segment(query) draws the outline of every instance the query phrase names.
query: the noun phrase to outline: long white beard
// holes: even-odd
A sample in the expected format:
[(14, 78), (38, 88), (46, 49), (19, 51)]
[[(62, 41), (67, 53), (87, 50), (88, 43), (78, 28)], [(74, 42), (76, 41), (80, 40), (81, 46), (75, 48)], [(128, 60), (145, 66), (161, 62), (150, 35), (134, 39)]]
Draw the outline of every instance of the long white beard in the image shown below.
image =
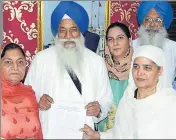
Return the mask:
[(157, 30), (159, 29), (151, 28), (147, 28), (141, 25), (139, 29), (138, 33), (140, 44), (141, 45), (153, 45), (158, 47), (163, 48), (163, 46), (164, 42), (167, 37), (168, 34), (167, 33), (166, 29), (164, 28)]
[[(71, 67), (75, 73), (79, 73), (80, 77), (82, 74), (82, 68), (84, 51), (85, 47), (84, 42), (84, 38), (81, 34), (81, 37), (76, 39), (64, 39), (56, 38), (55, 41), (55, 48), (57, 56), (57, 59), (59, 63), (58, 66), (59, 70), (61, 75), (64, 75), (65, 69), (65, 67)], [(73, 43), (68, 44), (64, 42), (68, 42), (66, 41), (70, 42), (69, 41)]]

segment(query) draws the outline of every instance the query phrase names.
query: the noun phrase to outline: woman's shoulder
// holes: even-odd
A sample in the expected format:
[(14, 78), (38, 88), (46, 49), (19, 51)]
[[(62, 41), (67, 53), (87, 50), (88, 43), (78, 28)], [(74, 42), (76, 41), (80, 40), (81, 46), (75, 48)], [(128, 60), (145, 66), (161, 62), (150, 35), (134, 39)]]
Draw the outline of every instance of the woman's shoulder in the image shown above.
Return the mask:
[(32, 87), (31, 85), (24, 85), (22, 82), (22, 90), (21, 94), (23, 94), (25, 96), (32, 96), (33, 98), (32, 99), (36, 100), (35, 93), (35, 92)]
[(22, 84), (22, 88), (28, 92), (31, 92), (33, 95), (34, 91), (35, 90), (33, 90), (31, 85), (26, 85), (22, 83), (20, 84)]
[(32, 107), (37, 107), (38, 109), (37, 100), (35, 94), (35, 92), (32, 87), (33, 86), (28, 85), (24, 85), (23, 83), (22, 87), (23, 85), (23, 88), (21, 92), (21, 93), (24, 97), (23, 103), (25, 107), (25, 105), (28, 105)]

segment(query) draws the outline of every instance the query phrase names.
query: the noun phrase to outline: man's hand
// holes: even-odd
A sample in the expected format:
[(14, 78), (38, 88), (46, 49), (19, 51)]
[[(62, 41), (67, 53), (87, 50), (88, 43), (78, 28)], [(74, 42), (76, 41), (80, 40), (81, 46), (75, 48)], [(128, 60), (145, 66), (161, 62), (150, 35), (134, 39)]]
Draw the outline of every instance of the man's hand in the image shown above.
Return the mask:
[(100, 135), (99, 132), (97, 132), (91, 129), (91, 127), (89, 127), (89, 126), (85, 124), (83, 129), (82, 127), (80, 130), (80, 131), (84, 132), (84, 139), (100, 139)]
[(51, 107), (51, 103), (53, 103), (53, 100), (49, 95), (45, 94), (41, 97), (40, 96), (39, 107), (41, 110), (47, 110)]
[(87, 109), (86, 114), (88, 116), (93, 116), (98, 117), (99, 116), (101, 111), (99, 102), (97, 101), (93, 101), (95, 102), (91, 102), (87, 104), (85, 108)]

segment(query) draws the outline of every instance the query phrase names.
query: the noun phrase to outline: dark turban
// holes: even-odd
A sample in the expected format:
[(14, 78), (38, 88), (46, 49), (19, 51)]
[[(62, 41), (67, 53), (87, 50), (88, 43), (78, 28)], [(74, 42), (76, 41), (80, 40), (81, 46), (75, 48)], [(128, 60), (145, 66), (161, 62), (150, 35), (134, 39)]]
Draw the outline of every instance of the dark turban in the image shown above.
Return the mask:
[(85, 39), (85, 46), (91, 50), (96, 53), (99, 43), (100, 37), (98, 34), (90, 32), (91, 31), (86, 31), (83, 35)]
[(142, 1), (140, 4), (140, 6), (138, 8), (137, 16), (139, 24), (142, 24), (144, 19), (150, 11), (154, 8), (156, 10), (163, 20), (165, 28), (167, 29), (169, 28), (171, 23), (173, 19), (173, 10), (170, 4), (168, 3), (170, 2), (164, 1)]
[(69, 16), (77, 25), (79, 29), (82, 34), (86, 31), (88, 30), (89, 20), (89, 19), (88, 15), (86, 11), (82, 6), (75, 2), (71, 1), (61, 1), (58, 5), (53, 12), (51, 16), (51, 27), (54, 37), (58, 32), (58, 28), (60, 23), (62, 19), (65, 14)]

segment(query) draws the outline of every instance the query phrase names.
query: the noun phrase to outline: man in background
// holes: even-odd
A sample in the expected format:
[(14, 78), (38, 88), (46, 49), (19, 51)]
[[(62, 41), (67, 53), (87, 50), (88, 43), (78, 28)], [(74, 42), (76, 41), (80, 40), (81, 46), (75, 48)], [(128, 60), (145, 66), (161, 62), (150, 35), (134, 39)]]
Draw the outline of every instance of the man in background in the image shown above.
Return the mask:
[(163, 49), (167, 59), (168, 65), (167, 73), (170, 84), (174, 81), (174, 79), (176, 76), (176, 42), (171, 40), (167, 38), (168, 36), (167, 30), (170, 26), (172, 22), (173, 18), (173, 10), (171, 6), (168, 1), (142, 1), (138, 7), (137, 16), (140, 27), (138, 33), (138, 37), (137, 39), (133, 41), (133, 45), (134, 49), (139, 46), (144, 45), (152, 45), (157, 46)]

